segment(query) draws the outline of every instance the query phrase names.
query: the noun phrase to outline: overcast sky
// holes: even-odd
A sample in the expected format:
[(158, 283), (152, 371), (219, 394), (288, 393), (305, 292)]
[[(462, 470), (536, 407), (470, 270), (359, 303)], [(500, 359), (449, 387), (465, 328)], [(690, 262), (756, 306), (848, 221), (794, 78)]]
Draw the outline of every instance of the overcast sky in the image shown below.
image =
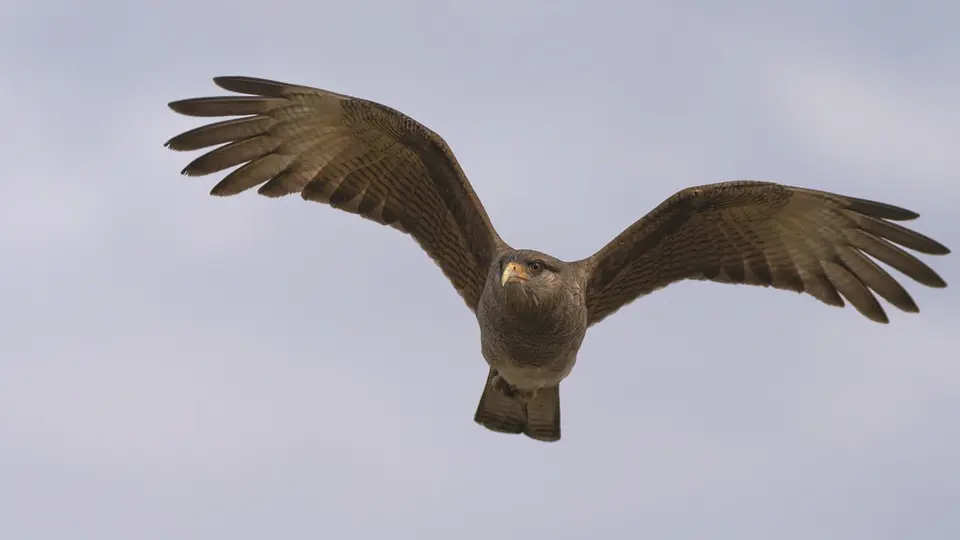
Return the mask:
[(772, 180), (889, 202), (920, 212), (912, 227), (959, 249), (960, 2), (805, 1), (774, 9), (769, 2), (374, 1), (170, 1), (163, 3), (4, 0), (0, 12), (0, 119), (4, 127), (0, 207), (0, 538), (18, 540), (349, 538), (621, 538), (761, 540), (960, 539), (960, 258), (924, 257), (952, 286), (940, 291), (904, 281), (923, 313), (909, 316), (889, 307), (889, 326), (793, 293), (706, 283), (682, 283), (645, 297), (589, 331), (575, 370), (562, 386), (563, 440), (553, 445), (490, 432), (471, 421), (486, 375), (475, 319), (440, 272), (410, 237), (295, 196), (275, 201), (250, 194), (224, 199), (207, 196), (218, 177), (186, 178), (177, 173), (193, 156), (163, 149), (166, 139), (203, 121), (176, 115), (165, 106), (170, 100), (221, 93), (210, 77), (229, 74), (268, 77), (374, 99), (399, 109), (440, 133), (452, 147), (502, 236), (514, 246), (539, 249), (569, 260), (587, 256), (668, 196), (686, 186), (737, 179)]

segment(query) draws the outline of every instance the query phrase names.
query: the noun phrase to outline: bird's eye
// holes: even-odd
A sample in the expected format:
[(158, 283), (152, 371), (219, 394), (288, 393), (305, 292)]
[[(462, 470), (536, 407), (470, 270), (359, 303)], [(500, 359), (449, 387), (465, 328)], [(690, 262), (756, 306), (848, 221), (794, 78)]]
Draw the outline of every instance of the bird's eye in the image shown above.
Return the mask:
[(538, 261), (533, 261), (535, 262), (530, 263), (529, 268), (534, 272), (538, 273), (542, 271), (543, 269), (543, 264)]

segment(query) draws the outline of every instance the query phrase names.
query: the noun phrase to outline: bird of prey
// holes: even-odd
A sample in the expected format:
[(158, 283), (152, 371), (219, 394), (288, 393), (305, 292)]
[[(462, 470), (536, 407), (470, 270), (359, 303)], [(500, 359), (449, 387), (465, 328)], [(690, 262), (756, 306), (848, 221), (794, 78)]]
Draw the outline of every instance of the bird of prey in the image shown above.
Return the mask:
[(481, 352), (490, 369), (473, 419), (495, 432), (522, 434), (540, 441), (560, 440), (559, 384), (572, 370), (587, 329), (634, 300), (676, 282), (691, 279), (769, 287), (805, 293), (831, 306), (851, 305), (869, 319), (883, 324), (889, 320), (875, 293), (904, 312), (918, 312), (917, 304), (897, 280), (870, 258), (884, 263), (926, 286), (940, 288), (947, 284), (936, 272), (901, 247), (932, 255), (949, 254), (949, 249), (937, 241), (893, 222), (915, 219), (919, 214), (893, 205), (821, 191), (761, 181), (730, 181), (687, 188), (675, 193), (588, 258), (567, 262), (538, 251), (512, 248), (498, 234), (449, 146), (439, 135), (403, 113), (376, 102), (316, 88), (242, 76), (214, 77), (217, 86), (240, 95), (186, 99), (168, 104), (176, 112), (193, 117), (237, 117), (198, 127), (170, 139), (165, 145), (173, 150), (190, 151), (220, 145), (189, 163), (181, 173), (199, 177), (240, 165), (214, 186), (210, 194), (229, 197), (259, 185), (258, 193), (272, 198), (297, 193), (305, 200), (320, 202), (409, 234), (437, 265), (475, 315), (480, 328)]

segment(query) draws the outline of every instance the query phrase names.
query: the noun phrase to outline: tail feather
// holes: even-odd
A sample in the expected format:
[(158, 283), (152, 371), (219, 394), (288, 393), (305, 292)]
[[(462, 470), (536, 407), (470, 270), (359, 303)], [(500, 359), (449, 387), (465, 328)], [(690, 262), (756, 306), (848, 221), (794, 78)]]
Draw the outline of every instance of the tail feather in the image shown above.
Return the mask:
[(560, 439), (560, 403), (559, 385), (549, 388), (542, 388), (535, 397), (526, 404), (527, 422), (524, 432), (527, 436), (537, 440), (552, 442)]
[(505, 395), (493, 387), (492, 382), (497, 370), (490, 369), (485, 386), (473, 420), (491, 430), (504, 433), (517, 434), (522, 433), (536, 440), (552, 442), (560, 439), (560, 420), (559, 387), (545, 388), (539, 391), (536, 397), (528, 401), (526, 406), (514, 397)]

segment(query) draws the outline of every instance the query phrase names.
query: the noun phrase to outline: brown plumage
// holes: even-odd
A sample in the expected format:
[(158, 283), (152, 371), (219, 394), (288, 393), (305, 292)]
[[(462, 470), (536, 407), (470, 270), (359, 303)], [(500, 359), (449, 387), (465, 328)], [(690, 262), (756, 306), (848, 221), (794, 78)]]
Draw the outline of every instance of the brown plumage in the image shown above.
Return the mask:
[(808, 294), (832, 306), (843, 306), (846, 300), (867, 318), (885, 324), (889, 319), (874, 293), (905, 312), (918, 312), (917, 305), (903, 287), (869, 257), (877, 259), (922, 284), (942, 288), (947, 284), (929, 267), (899, 246), (935, 256), (949, 253), (948, 247), (893, 222), (917, 218), (917, 213), (887, 204), (768, 182), (744, 181), (712, 184), (680, 190), (589, 258), (568, 263), (536, 251), (513, 249), (500, 238), (449, 147), (440, 136), (402, 113), (374, 102), (308, 87), (246, 77), (215, 77), (218, 86), (247, 96), (196, 98), (169, 103), (174, 111), (196, 117), (242, 116), (193, 129), (166, 142), (173, 150), (195, 150), (223, 144), (189, 163), (182, 173), (193, 176), (207, 175), (240, 165), (213, 188), (212, 195), (231, 196), (260, 185), (258, 192), (271, 198), (295, 193), (410, 234), (442, 270), (477, 318), (481, 331), (481, 350), (491, 369), (474, 420), (495, 431), (524, 434), (539, 440), (555, 441), (560, 438), (559, 383), (571, 372), (586, 329), (639, 297), (686, 278), (765, 286)]

